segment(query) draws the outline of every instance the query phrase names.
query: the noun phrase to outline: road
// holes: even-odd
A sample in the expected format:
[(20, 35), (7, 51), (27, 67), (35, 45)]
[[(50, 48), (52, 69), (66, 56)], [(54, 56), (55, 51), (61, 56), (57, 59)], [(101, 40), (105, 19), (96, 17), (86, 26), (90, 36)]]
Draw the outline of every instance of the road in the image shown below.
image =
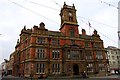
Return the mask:
[(0, 80), (2, 79), (0, 74)]
[[(112, 75), (110, 76), (95, 77), (92, 77), (84, 79), (80, 78), (73, 78), (69, 79), (71, 78), (65, 78), (67, 79), (62, 78), (62, 80), (116, 80), (120, 80), (120, 75)], [(9, 76), (9, 80), (13, 80), (13, 78), (17, 80), (24, 80), (21, 78), (17, 78), (13, 76), (10, 76), (10, 75), (6, 77), (8, 79)], [(40, 80), (61, 80), (59, 77), (59, 79), (55, 78), (56, 79), (50, 78), (52, 79), (37, 79)], [(30, 79), (23, 79), (26, 80), (32, 80)], [(1, 74), (0, 76), (0, 80), (1, 80)]]
[(89, 77), (91, 78), (87, 80), (93, 80), (91, 79), (96, 80), (120, 80), (120, 75), (110, 75), (112, 76), (107, 76), (95, 77)]
[(107, 76), (95, 77), (90, 77), (93, 78), (120, 78), (120, 75), (110, 75), (112, 76)]

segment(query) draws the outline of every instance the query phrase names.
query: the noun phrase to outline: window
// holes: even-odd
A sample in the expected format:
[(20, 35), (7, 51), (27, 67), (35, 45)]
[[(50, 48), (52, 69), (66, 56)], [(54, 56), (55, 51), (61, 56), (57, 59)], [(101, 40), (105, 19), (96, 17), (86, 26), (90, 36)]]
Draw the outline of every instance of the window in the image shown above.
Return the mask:
[(70, 51), (70, 58), (73, 59), (79, 59), (79, 51)]
[(70, 53), (68, 53), (68, 59), (70, 59)]
[(115, 51), (111, 50), (111, 54), (114, 54), (114, 52)]
[(93, 72), (93, 68), (87, 68), (87, 72)]
[(118, 54), (117, 50), (116, 53), (117, 54)]
[(96, 51), (96, 58), (99, 59), (103, 59), (102, 51)]
[(43, 59), (44, 58), (45, 50), (42, 48), (37, 48), (37, 58), (39, 59)]
[(112, 55), (112, 59), (115, 59), (114, 55), (113, 57)]
[(26, 51), (26, 59), (29, 59), (30, 56), (29, 52), (30, 54), (30, 50), (28, 48)]
[(59, 74), (60, 72), (60, 64), (52, 64), (52, 70), (53, 74)]
[(73, 21), (73, 17), (69, 17), (69, 20), (72, 21)]
[(59, 59), (60, 57), (60, 51), (58, 50), (53, 50), (52, 53), (52, 58), (55, 59)]
[(28, 44), (28, 41), (26, 39), (24, 42), (24, 43), (25, 48)]
[(110, 66), (111, 65), (111, 61), (109, 61)]
[(28, 73), (29, 69), (29, 66), (27, 62), (25, 65), (25, 73), (29, 74)]
[(110, 55), (109, 54), (108, 59), (110, 59)]
[(45, 71), (45, 64), (42, 63), (38, 64), (37, 62), (36, 67), (36, 73), (44, 73)]
[(73, 40), (71, 40), (71, 45), (74, 45), (75, 43), (75, 41)]
[(92, 54), (89, 50), (87, 53), (86, 51), (86, 59), (92, 59)]
[(74, 37), (74, 29), (70, 29), (70, 37)]
[(84, 56), (84, 54), (81, 50), (80, 53), (80, 58), (81, 60), (85, 59)]
[(120, 64), (120, 61), (118, 61), (118, 64)]
[(97, 43), (94, 43), (94, 47), (100, 47), (100, 43), (99, 42), (95, 42)]
[(119, 56), (117, 56), (117, 59), (119, 59)]
[(113, 61), (113, 65), (117, 64), (115, 63), (117, 62)]
[(87, 67), (93, 67), (93, 65), (94, 64), (91, 63), (87, 64)]
[(44, 44), (45, 42), (45, 38), (38, 37), (38, 41), (36, 41), (40, 44)]
[(21, 57), (22, 57), (22, 61), (26, 61), (25, 60), (26, 56), (25, 58), (26, 54), (25, 51), (23, 51)]
[(99, 67), (100, 72), (101, 71), (105, 71), (104, 64), (103, 63), (99, 63), (98, 65)]
[(89, 42), (85, 42), (85, 47), (89, 47)]
[(57, 39), (52, 39), (52, 45), (59, 45), (59, 40)]
[(92, 63), (88, 63), (87, 66), (87, 72), (93, 72), (93, 64)]

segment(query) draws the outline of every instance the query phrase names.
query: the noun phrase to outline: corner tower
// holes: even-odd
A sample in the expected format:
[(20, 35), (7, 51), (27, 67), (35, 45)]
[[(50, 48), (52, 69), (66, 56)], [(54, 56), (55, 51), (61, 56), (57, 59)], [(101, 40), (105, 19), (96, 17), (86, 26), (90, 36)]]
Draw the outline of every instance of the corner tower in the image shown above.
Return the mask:
[(72, 5), (74, 6), (70, 6), (66, 5), (65, 1), (63, 7), (60, 12), (61, 22), (60, 31), (66, 36), (74, 37), (78, 37), (79, 36), (78, 25), (76, 15), (76, 10), (74, 4)]

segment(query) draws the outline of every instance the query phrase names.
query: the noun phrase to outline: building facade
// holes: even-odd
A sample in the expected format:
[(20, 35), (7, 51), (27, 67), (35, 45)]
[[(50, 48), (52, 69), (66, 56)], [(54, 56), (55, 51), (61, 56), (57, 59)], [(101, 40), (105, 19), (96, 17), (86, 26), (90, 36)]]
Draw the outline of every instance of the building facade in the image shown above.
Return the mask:
[(8, 73), (8, 65), (9, 61), (6, 59), (3, 60), (5, 61), (1, 63), (1, 74), (2, 76), (6, 76)]
[(8, 75), (12, 75), (13, 66), (14, 60), (14, 52), (11, 54), (10, 55), (8, 65)]
[(107, 56), (109, 61), (110, 71), (111, 73), (120, 74), (120, 49), (117, 48), (112, 46), (108, 46), (107, 49)]
[(103, 45), (103, 41), (100, 37), (96, 30), (94, 30), (93, 35), (87, 35), (85, 29), (82, 29), (82, 34), (79, 34), (79, 30), (78, 28), (79, 26), (77, 22), (76, 14), (76, 10), (74, 4), (73, 6), (69, 6), (64, 3), (63, 7), (60, 12), (61, 22), (60, 28), (59, 30), (61, 31), (49, 31), (49, 30), (45, 28), (45, 24), (43, 22), (38, 25), (40, 26), (33, 26), (33, 28), (31, 29), (26, 29), (26, 27), (25, 27), (21, 30), (20, 37), (20, 41), (19, 39), (15, 48), (14, 57), (13, 71), (13, 75), (20, 76), (28, 77), (32, 76), (35, 78), (51, 76), (57, 75), (60, 76), (64, 75), (67, 76), (81, 75), (82, 72), (86, 72), (89, 75), (105, 75), (107, 72), (107, 64), (108, 64), (106, 59), (104, 46)]

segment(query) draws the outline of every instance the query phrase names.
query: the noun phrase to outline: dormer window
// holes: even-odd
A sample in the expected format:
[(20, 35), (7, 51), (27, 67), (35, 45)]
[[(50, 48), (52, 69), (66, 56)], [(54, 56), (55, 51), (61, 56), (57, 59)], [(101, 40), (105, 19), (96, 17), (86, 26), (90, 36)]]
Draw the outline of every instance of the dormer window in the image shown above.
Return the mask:
[(40, 44), (44, 44), (45, 42), (45, 38), (42, 37), (38, 37), (37, 39), (37, 43)]

